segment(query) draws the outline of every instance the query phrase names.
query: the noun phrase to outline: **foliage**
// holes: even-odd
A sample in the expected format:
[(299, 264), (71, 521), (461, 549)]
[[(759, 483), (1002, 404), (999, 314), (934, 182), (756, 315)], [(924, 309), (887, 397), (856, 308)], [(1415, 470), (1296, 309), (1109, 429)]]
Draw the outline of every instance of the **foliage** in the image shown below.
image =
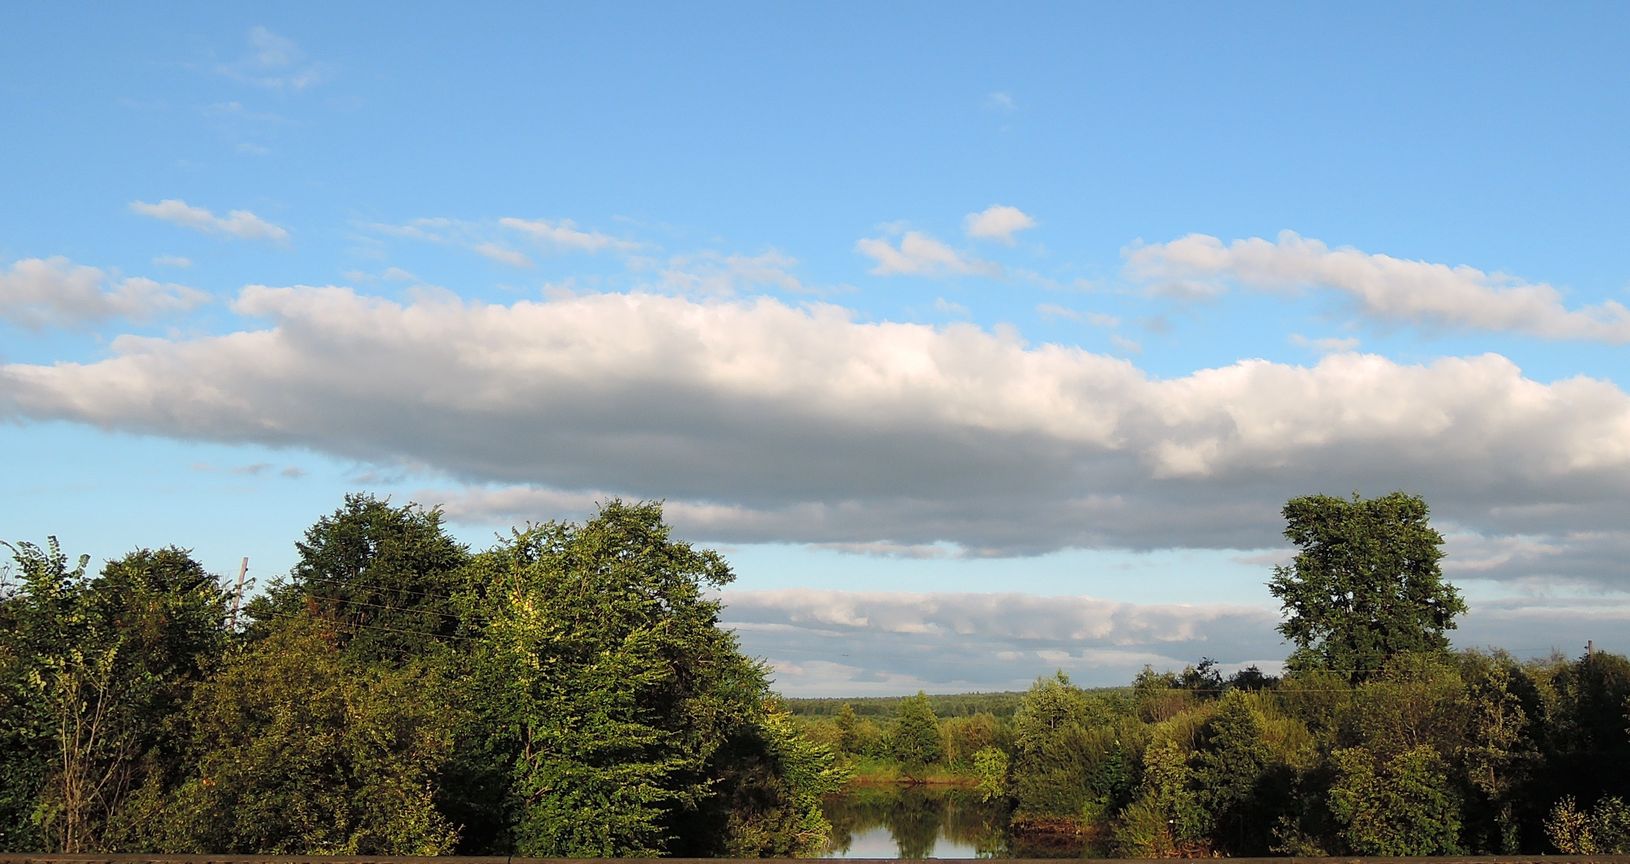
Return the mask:
[(976, 787), (983, 800), (988, 801), (998, 800), (1006, 795), (1008, 782), (1009, 760), (1007, 752), (994, 746), (988, 746), (978, 751), (974, 757), (974, 769), (977, 780)]
[(942, 759), (948, 764), (961, 767), (971, 767), (975, 754), (982, 750), (1000, 745), (1006, 737), (1004, 724), (992, 714), (981, 712), (969, 716), (946, 718), (940, 721)]
[(66, 852), (110, 851), (126, 847), (139, 827), (137, 789), (173, 782), (179, 776), (184, 725), (175, 716), (224, 645), (224, 597), (216, 581), (181, 549), (140, 550), (109, 564), (97, 578), (87, 580), (85, 556), (72, 568), (53, 537), (44, 549), (25, 543), (11, 547), (22, 577), (21, 585), (3, 599), (8, 626), (0, 637), (0, 665), (5, 683), (5, 791), (0, 797), (7, 845), (26, 846), (30, 831), (22, 825), (23, 808), (32, 805), (27, 817), (42, 848)]
[(1352, 854), (1386, 856), (1417, 856), (1459, 853), (1460, 808), (1448, 780), (1442, 757), (1430, 747), (1422, 744), (1386, 760), (1362, 747), (1337, 750), (1330, 755), (1337, 775), (1330, 792), (1330, 808), (1341, 827), (1341, 837)]
[(938, 721), (931, 704), (924, 693), (920, 692), (915, 697), (907, 698), (900, 703), (889, 737), (893, 754), (902, 764), (904, 773), (911, 777), (920, 777), (927, 766), (939, 761), (943, 754)]
[(166, 802), (149, 843), (173, 851), (224, 853), (430, 855), (451, 851), (457, 834), (433, 806), (432, 787), (452, 748), (449, 720), (436, 697), (447, 685), (428, 672), (361, 666), (343, 654), (334, 633), (325, 622), (295, 617), (248, 650), (230, 657), (217, 676), (201, 686), (192, 707), (196, 771)]
[(370, 495), (346, 495), (343, 506), (315, 523), (296, 546), (300, 556), (287, 581), (276, 584), (248, 607), (249, 615), (274, 627), (277, 619), (306, 612), (336, 623), (335, 637), (349, 657), (366, 662), (383, 661), (401, 664), (451, 637), (459, 627), (452, 596), (459, 587), (458, 576), (468, 557), (466, 549), (443, 532), (440, 511), (423, 509), (412, 503), (398, 508)]
[(1195, 791), (1195, 779), (1189, 765), (1189, 754), (1177, 742), (1168, 739), (1152, 744), (1145, 753), (1143, 779), (1136, 799), (1124, 809), (1115, 831), (1115, 845), (1122, 856), (1143, 858), (1177, 856), (1190, 857), (1208, 852), (1214, 819), (1201, 802)]
[(1262, 725), (1241, 693), (1231, 693), (1204, 728), (1203, 742), (1190, 761), (1199, 801), (1212, 816), (1216, 845), (1234, 855), (1260, 855), (1268, 852), (1269, 839), (1267, 831), (1280, 811), (1286, 807), (1289, 790), (1288, 772), (1278, 765), (1262, 733)]
[(1396, 492), (1377, 498), (1348, 500), (1320, 495), (1293, 499), (1284, 506), (1285, 536), (1300, 550), (1290, 567), (1277, 567), (1269, 584), (1270, 593), (1281, 600), (1286, 617), (1278, 631), (1299, 647), (1291, 662), (1293, 668), (1326, 668), (1345, 675), (1354, 684), (1376, 675), (1392, 655), (1408, 652), (1443, 652), (1449, 645), (1443, 631), (1454, 627), (1454, 617), (1466, 610), (1458, 591), (1443, 579), (1440, 567), (1442, 536), (1428, 525), (1426, 503), (1418, 497)]
[(1630, 808), (1623, 799), (1611, 796), (1602, 798), (1590, 811), (1581, 811), (1570, 795), (1557, 803), (1546, 820), (1545, 826), (1549, 839), (1559, 852), (1569, 855), (1617, 855), (1630, 854)]
[[(715, 591), (732, 577), (719, 555), (672, 539), (657, 505), (609, 503), (587, 522), (532, 525), (474, 557), (443, 533), (438, 512), (354, 495), (305, 534), (292, 575), (252, 602), (245, 632), (227, 632), (225, 592), (183, 549), (137, 550), (91, 574), (52, 542), (9, 546), (13, 565), (0, 572), (0, 850), (110, 852), (788, 856), (821, 853), (833, 819), (840, 848), (854, 822), (820, 800), (854, 771), (870, 782), (957, 780), (966, 801), (913, 794), (890, 823), (906, 853), (928, 854), (939, 819), (956, 817), (985, 854), (1030, 850), (1041, 832), (1003, 839), (995, 827), (1007, 812), (1032, 829), (1083, 827), (1135, 855), (1534, 853), (1550, 844), (1572, 855), (1624, 851), (1630, 749), (1630, 660), (1605, 652), (1521, 663), (1500, 652), (1448, 654), (1443, 636), (1460, 601), (1437, 573), (1437, 540), (1419, 500), (1397, 494), (1376, 500), (1296, 499), (1285, 509), (1302, 554), (1274, 577), (1293, 622), (1308, 625), (1283, 680), (1250, 666), (1226, 678), (1210, 657), (1176, 672), (1146, 668), (1129, 687), (1084, 691), (1059, 672), (1024, 692), (781, 702), (720, 622)], [(1315, 583), (1334, 593), (1296, 607)]]
[(742, 852), (782, 841), (789, 850), (802, 841), (762, 827), (754, 818), (729, 820), (716, 803), (749, 796), (748, 788), (772, 800), (764, 809), (792, 814), (807, 834), (808, 795), (820, 789), (809, 760), (831, 760), (832, 753), (794, 746), (790, 725), (767, 714), (764, 668), (739, 653), (733, 636), (718, 626), (719, 603), (703, 592), (728, 584), (733, 574), (719, 555), (670, 539), (659, 505), (611, 502), (584, 525), (551, 522), (515, 533), (508, 543), (476, 557), (467, 580), (486, 589), (467, 596), (468, 618), (484, 622), (471, 664), (475, 693), (490, 739), (510, 757), (510, 793), (505, 805), (517, 853), (540, 856), (598, 856)]

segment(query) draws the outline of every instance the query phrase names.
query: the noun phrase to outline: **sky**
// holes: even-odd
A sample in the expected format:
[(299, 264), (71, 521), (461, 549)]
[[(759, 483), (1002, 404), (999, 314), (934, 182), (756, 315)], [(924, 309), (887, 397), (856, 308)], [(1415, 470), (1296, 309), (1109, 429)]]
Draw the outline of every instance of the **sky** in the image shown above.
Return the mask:
[(789, 696), (1021, 689), (1060, 668), (1084, 685), (1120, 685), (1145, 665), (1278, 668), (1287, 651), (1266, 581), (1289, 558), (1279, 509), (1300, 494), (1421, 494), (1446, 538), (1445, 572), (1469, 600), (1454, 642), (1530, 656), (1630, 649), (1630, 212), (1628, 7), (1622, 4), (779, 4), (297, 3), (21, 4), (8, 8), (0, 77), (0, 538), (41, 543), (48, 535), (99, 563), (137, 548), (179, 545), (228, 580), (246, 555), (256, 585), (289, 571), (302, 531), (358, 490), (443, 510), (451, 532), (478, 550), (526, 522), (583, 518), (608, 499), (661, 500), (677, 536), (721, 550), (734, 567), (723, 618)]

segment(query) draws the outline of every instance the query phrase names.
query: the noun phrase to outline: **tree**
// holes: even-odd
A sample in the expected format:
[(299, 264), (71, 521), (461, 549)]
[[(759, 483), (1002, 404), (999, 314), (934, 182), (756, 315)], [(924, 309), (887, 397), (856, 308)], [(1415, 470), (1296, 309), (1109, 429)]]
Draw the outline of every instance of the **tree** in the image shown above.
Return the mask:
[[(71, 852), (114, 851), (128, 845), (145, 817), (133, 803), (179, 777), (185, 728), (179, 712), (224, 645), (224, 594), (215, 580), (182, 549), (140, 550), (108, 564), (96, 579), (86, 579), (87, 556), (71, 569), (53, 537), (44, 549), (25, 543), (12, 547), (24, 581), (3, 599), (8, 627), (0, 631), (0, 680), (4, 680), (4, 793), (0, 795), (1, 830), (7, 846)], [(36, 834), (32, 843), (17, 818), (25, 813)]]
[(1546, 834), (1559, 851), (1566, 855), (1630, 855), (1630, 806), (1622, 799), (1610, 796), (1602, 798), (1592, 810), (1584, 811), (1579, 809), (1571, 795), (1557, 803), (1545, 821)]
[(1009, 769), (1009, 757), (1005, 750), (992, 746), (987, 746), (974, 754), (973, 766), (977, 781), (976, 788), (982, 800), (988, 802), (1005, 797), (1007, 788), (1007, 777)]
[(1233, 855), (1262, 855), (1268, 851), (1268, 831), (1289, 796), (1289, 781), (1281, 766), (1274, 765), (1273, 754), (1263, 738), (1261, 725), (1241, 692), (1226, 695), (1218, 711), (1202, 728), (1202, 744), (1190, 761), (1199, 801), (1213, 815), (1215, 841)]
[(179, 853), (433, 855), (451, 851), (458, 834), (436, 809), (432, 790), (452, 748), (446, 684), (424, 670), (395, 670), (383, 664), (363, 665), (344, 656), (330, 622), (296, 616), (249, 649), (232, 657), (220, 672), (200, 687), (192, 706), (195, 771), (158, 809), (149, 844)]
[(853, 754), (858, 753), (861, 744), (857, 726), (858, 720), (852, 705), (845, 701), (836, 716), (836, 724), (839, 734), (838, 744), (841, 752)]
[(509, 769), (504, 809), (517, 853), (530, 856), (737, 855), (792, 851), (814, 845), (823, 823), (810, 818), (809, 796), (836, 782), (830, 750), (806, 745), (771, 709), (765, 669), (739, 651), (734, 635), (719, 626), (720, 602), (708, 594), (734, 578), (722, 556), (671, 538), (659, 504), (612, 501), (584, 524), (552, 522), (517, 531), (507, 543), (476, 557), (469, 569), (463, 616), (478, 628), (471, 661), (469, 702), (477, 706), (493, 752)]
[(1424, 745), (1409, 749), (1390, 759), (1379, 758), (1365, 747), (1336, 750), (1331, 755), (1337, 776), (1330, 790), (1330, 809), (1341, 827), (1342, 838), (1353, 854), (1375, 856), (1420, 856), (1459, 853), (1460, 803), (1448, 778), (1444, 762), (1435, 749)]
[(942, 753), (940, 734), (937, 717), (925, 693), (920, 692), (901, 701), (891, 733), (891, 744), (894, 755), (902, 764), (902, 772), (909, 777), (920, 777), (927, 766), (940, 760)]
[(367, 494), (350, 494), (332, 515), (319, 519), (296, 545), (300, 556), (287, 581), (278, 582), (248, 606), (249, 615), (274, 627), (278, 619), (300, 614), (312, 614), (338, 624), (335, 635), (349, 657), (367, 662), (382, 660), (400, 665), (454, 636), (459, 626), (452, 599), (462, 586), (457, 579), (469, 556), (465, 547), (448, 536), (441, 526), (441, 512), (410, 503), (400, 507)]
[(1281, 600), (1286, 618), (1277, 629), (1298, 647), (1289, 662), (1292, 669), (1324, 668), (1338, 672), (1356, 684), (1379, 672), (1389, 657), (1402, 652), (1443, 652), (1449, 647), (1443, 631), (1454, 628), (1454, 617), (1466, 610), (1459, 592), (1443, 579), (1440, 567), (1442, 536), (1429, 526), (1427, 504), (1417, 496), (1396, 492), (1373, 499), (1343, 499), (1321, 495), (1293, 499), (1284, 506), (1285, 536), (1300, 549), (1291, 567), (1276, 567), (1268, 586), (1272, 594)]

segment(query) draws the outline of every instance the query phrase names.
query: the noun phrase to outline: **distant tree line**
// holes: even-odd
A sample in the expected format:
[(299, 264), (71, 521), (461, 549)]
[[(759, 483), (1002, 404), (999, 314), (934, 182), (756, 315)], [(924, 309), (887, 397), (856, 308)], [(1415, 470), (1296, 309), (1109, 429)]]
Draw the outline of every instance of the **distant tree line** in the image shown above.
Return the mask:
[(1292, 565), (1277, 569), (1268, 586), (1286, 610), (1280, 631), (1295, 647), (1280, 678), (1249, 667), (1225, 677), (1208, 658), (1177, 673), (1145, 669), (1127, 689), (1083, 691), (1061, 673), (1037, 681), (1007, 717), (991, 711), (938, 720), (929, 696), (898, 700), (889, 718), (862, 711), (859, 700), (800, 718), (808, 735), (855, 760), (894, 760), (908, 778), (938, 771), (963, 774), (986, 796), (1009, 804), (1017, 828), (1096, 832), (1126, 857), (1249, 855), (1625, 854), (1630, 848), (1630, 660), (1608, 652), (1522, 662), (1503, 652), (1451, 651), (1445, 634), (1465, 607), (1457, 591), (1441, 577), (1441, 536), (1428, 525), (1426, 504), (1417, 497), (1396, 493), (1374, 499), (1298, 498), (1285, 506), (1286, 536), (1300, 550)]
[(248, 604), (236, 629), (229, 624), (229, 594), (184, 549), (137, 550), (90, 574), (87, 558), (70, 559), (56, 544), (16, 543), (0, 589), (0, 849), (15, 852), (98, 852), (760, 856), (817, 852), (827, 839), (819, 797), (843, 783), (830, 750), (802, 738), (767, 686), (765, 667), (741, 653), (709, 593), (733, 578), (720, 556), (671, 538), (657, 505), (612, 502), (583, 524), (553, 522), (521, 528), (489, 550), (473, 553), (444, 534), (438, 512), (354, 495), (305, 533), (294, 570)]

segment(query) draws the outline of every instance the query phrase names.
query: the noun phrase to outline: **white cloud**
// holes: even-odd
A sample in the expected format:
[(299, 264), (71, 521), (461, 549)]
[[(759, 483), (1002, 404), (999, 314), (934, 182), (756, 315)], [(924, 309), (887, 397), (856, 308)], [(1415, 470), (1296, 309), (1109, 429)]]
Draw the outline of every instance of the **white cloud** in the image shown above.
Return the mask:
[(1289, 340), (1293, 345), (1323, 353), (1337, 353), (1354, 351), (1362, 344), (1357, 337), (1333, 337), (1311, 338), (1298, 334), (1291, 334)]
[[(734, 629), (747, 653), (768, 657), (778, 690), (792, 696), (900, 695), (917, 691), (950, 692), (1017, 690), (1060, 669), (1085, 686), (1125, 686), (1144, 665), (1175, 672), (1205, 656), (1217, 660), (1224, 673), (1252, 665), (1277, 675), (1289, 650), (1274, 629), (1280, 618), (1265, 590), (1262, 605), (1128, 604), (1081, 595), (1038, 596), (1015, 593), (905, 592), (852, 592), (814, 589), (723, 591), (723, 625)], [(1554, 648), (1576, 654), (1588, 635), (1604, 650), (1625, 651), (1630, 647), (1619, 634), (1630, 633), (1630, 598), (1572, 595), (1547, 598), (1523, 597), (1477, 602), (1450, 637), (1459, 647), (1504, 646), (1520, 657), (1545, 656)]]
[(1364, 313), (1380, 319), (1487, 330), (1517, 332), (1545, 338), (1588, 340), (1615, 343), (1630, 342), (1630, 308), (1614, 300), (1570, 310), (1560, 292), (1552, 286), (1484, 272), (1474, 268), (1400, 259), (1350, 248), (1329, 249), (1324, 243), (1285, 231), (1274, 241), (1251, 237), (1225, 245), (1217, 237), (1195, 234), (1168, 243), (1135, 247), (1126, 251), (1128, 275), (1151, 283), (1154, 292), (1185, 296), (1211, 296), (1223, 291), (1225, 281), (1260, 290), (1287, 290), (1314, 285), (1347, 294)]
[(117, 278), (96, 267), (76, 265), (62, 256), (46, 259), (25, 259), (15, 262), (7, 272), (0, 272), (0, 318), (31, 330), (55, 326), (75, 326), (118, 317), (145, 320), (164, 312), (185, 311), (209, 301), (209, 295), (194, 288), (140, 277)]
[(1001, 270), (995, 264), (965, 256), (943, 243), (921, 232), (907, 230), (900, 238), (898, 246), (892, 245), (884, 238), (866, 238), (857, 242), (857, 251), (877, 262), (870, 272), (876, 275), (906, 275), (929, 276), (954, 275), (997, 275)]
[(189, 205), (180, 199), (166, 199), (156, 203), (133, 201), (129, 206), (132, 212), (206, 233), (225, 234), (245, 239), (261, 239), (281, 242), (288, 239), (289, 233), (283, 228), (267, 221), (247, 210), (232, 210), (225, 217), (217, 216), (206, 208)]
[(974, 238), (995, 240), (1010, 246), (1015, 242), (1013, 234), (1032, 228), (1037, 224), (1034, 219), (1017, 208), (1004, 205), (993, 205), (980, 212), (968, 214), (965, 218), (965, 230), (968, 236)]
[(302, 91), (323, 81), (327, 73), (327, 65), (310, 60), (295, 42), (258, 25), (251, 28), (247, 36), (249, 50), (236, 61), (216, 66), (217, 71), (235, 80), (276, 91)]
[(1042, 303), (1035, 307), (1037, 313), (1046, 318), (1059, 319), (1077, 321), (1082, 320), (1083, 316), (1079, 311), (1058, 304), (1048, 303)]
[(191, 268), (193, 262), (188, 258), (183, 256), (167, 255), (162, 256), (157, 256), (152, 259), (152, 265), (160, 267), (167, 267), (181, 269)]
[(636, 272), (654, 271), (656, 279), (641, 286), (660, 291), (695, 296), (727, 297), (739, 293), (769, 290), (798, 294), (810, 291), (793, 272), (798, 261), (773, 249), (757, 255), (723, 254), (715, 252), (703, 252), (673, 256), (663, 261), (642, 257), (629, 260), (630, 269)]
[(856, 695), (871, 693), (1024, 689), (1036, 678), (1062, 669), (1087, 686), (1127, 684), (1143, 665), (1179, 669), (1207, 655), (1233, 666), (1285, 653), (1273, 628), (1279, 617), (1268, 608), (1242, 605), (1129, 604), (1084, 596), (1043, 596), (1013, 593), (907, 593), (785, 589), (762, 591), (725, 591), (723, 624), (735, 629), (746, 651), (771, 656), (779, 691), (794, 695)]
[(962, 318), (971, 318), (971, 311), (964, 305), (938, 296), (934, 302), (934, 310), (945, 315)]
[(1112, 346), (1123, 353), (1128, 354), (1141, 354), (1143, 345), (1135, 340), (1116, 334), (1110, 334), (1109, 338)]
[(525, 254), (497, 243), (483, 242), (472, 246), (473, 251), (491, 260), (517, 268), (527, 268), (533, 266), (533, 262)]
[(593, 253), (604, 251), (624, 251), (637, 248), (638, 244), (601, 233), (581, 230), (570, 218), (556, 221), (540, 220), (530, 220), (512, 217), (505, 217), (498, 220), (501, 226), (524, 234), (541, 243), (557, 249)]
[(985, 97), (984, 104), (986, 108), (1006, 112), (1016, 111), (1018, 107), (1017, 102), (1010, 93), (1003, 91), (995, 91), (990, 93)]
[[(303, 447), (375, 465), (425, 465), (456, 484), (433, 497), (461, 519), (512, 524), (611, 496), (667, 499), (671, 518), (687, 535), (716, 542), (943, 545), (962, 555), (1025, 555), (1063, 548), (1261, 548), (1278, 545), (1278, 510), (1288, 497), (1315, 492), (1378, 494), (1399, 487), (1426, 495), (1440, 519), (1492, 536), (1601, 531), (1603, 550), (1630, 539), (1630, 396), (1610, 382), (1582, 377), (1541, 384), (1497, 354), (1405, 365), (1372, 355), (1333, 354), (1308, 367), (1252, 359), (1162, 380), (1127, 361), (972, 326), (857, 322), (843, 308), (822, 304), (794, 307), (775, 300), (725, 301), (645, 294), (594, 294), (490, 306), (440, 294), (407, 305), (336, 288), (248, 287), (234, 310), (267, 321), (268, 328), (203, 338), (116, 340), (113, 356), (96, 363), (0, 366), (0, 420), (64, 420), (175, 438)], [(1500, 580), (1573, 572), (1566, 560), (1530, 556), (1491, 571)], [(1587, 578), (1624, 582), (1624, 569), (1607, 566)]]

